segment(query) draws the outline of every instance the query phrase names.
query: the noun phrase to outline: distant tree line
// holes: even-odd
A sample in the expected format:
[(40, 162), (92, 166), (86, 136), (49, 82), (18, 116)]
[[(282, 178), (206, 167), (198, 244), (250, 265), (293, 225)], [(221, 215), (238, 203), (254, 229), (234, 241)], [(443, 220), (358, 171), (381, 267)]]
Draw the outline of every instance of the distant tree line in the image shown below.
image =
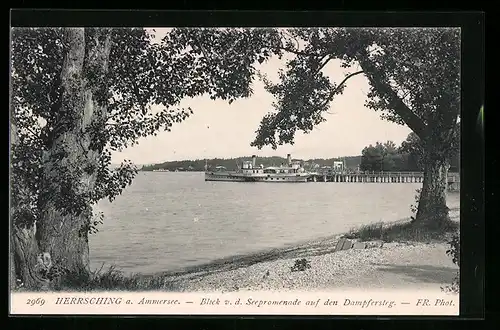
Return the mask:
[[(334, 161), (344, 161), (346, 169), (356, 170), (369, 171), (416, 172), (423, 171), (424, 166), (423, 161), (423, 149), (420, 140), (416, 134), (412, 132), (408, 136), (406, 140), (398, 147), (393, 141), (381, 142), (377, 142), (373, 145), (366, 146), (359, 156), (352, 156), (333, 158), (317, 158), (305, 160), (299, 159), (293, 159), (301, 161), (306, 169), (311, 169), (315, 167), (332, 166)], [(205, 163), (204, 159), (171, 161), (150, 165), (144, 165), (141, 170), (144, 171), (165, 170), (174, 171), (204, 171)], [(227, 158), (215, 158), (206, 160), (209, 168), (214, 168), (217, 166), (224, 166), (229, 170), (233, 170), (244, 161), (250, 161), (252, 156), (243, 156), (245, 157)], [(261, 164), (265, 167), (270, 166), (278, 166), (287, 162), (286, 158), (282, 157), (275, 156), (271, 157), (257, 157), (257, 165)], [(459, 172), (460, 162), (460, 153), (458, 152), (450, 161), (449, 172)]]
[[(406, 140), (402, 142), (401, 146), (397, 147), (393, 141), (388, 141), (384, 143), (378, 142), (374, 145), (369, 145), (362, 150), (360, 166), (360, 171), (372, 171), (415, 172), (424, 170), (423, 156), (424, 150), (420, 140), (416, 134), (412, 132), (408, 136)], [(459, 152), (451, 158), (449, 171), (454, 172), (459, 172), (460, 162), (460, 154)]]
[[(173, 171), (204, 171), (205, 163), (205, 159), (199, 159), (195, 160), (170, 161), (151, 165), (145, 165), (140, 169), (143, 171), (166, 170)], [(349, 157), (335, 158), (330, 158), (326, 159), (320, 158), (304, 160), (300, 159), (293, 159), (293, 161), (301, 161), (305, 168), (311, 168), (315, 166), (332, 166), (334, 161), (344, 161), (346, 168), (356, 169), (359, 165), (361, 161), (361, 156), (347, 156)], [(245, 157), (227, 158), (215, 158), (206, 160), (209, 168), (214, 168), (217, 166), (223, 166), (230, 170), (234, 170), (245, 161), (250, 161), (252, 156), (243, 156)], [(272, 157), (257, 157), (257, 165), (263, 165), (264, 167), (273, 166), (279, 166), (282, 164), (286, 164), (287, 159), (283, 157), (274, 156)]]

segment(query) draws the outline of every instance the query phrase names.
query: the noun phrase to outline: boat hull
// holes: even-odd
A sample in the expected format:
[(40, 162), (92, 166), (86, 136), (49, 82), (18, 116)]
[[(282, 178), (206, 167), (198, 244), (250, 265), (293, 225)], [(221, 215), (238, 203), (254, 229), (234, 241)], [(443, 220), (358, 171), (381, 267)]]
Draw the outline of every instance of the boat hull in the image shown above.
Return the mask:
[(205, 173), (205, 181), (214, 181), (235, 182), (245, 182), (245, 178), (240, 176), (233, 175), (229, 173)]
[(281, 175), (278, 174), (274, 175), (263, 174), (259, 175), (246, 175), (241, 173), (237, 173), (223, 172), (222, 173), (206, 172), (205, 175), (205, 181), (213, 181), (236, 182), (257, 182), (280, 183), (291, 183), (308, 182), (309, 175), (305, 174), (285, 175), (287, 174)]
[(297, 183), (308, 182), (308, 177), (306, 176), (276, 176), (272, 177), (265, 177), (259, 178), (255, 181), (257, 182), (278, 183)]

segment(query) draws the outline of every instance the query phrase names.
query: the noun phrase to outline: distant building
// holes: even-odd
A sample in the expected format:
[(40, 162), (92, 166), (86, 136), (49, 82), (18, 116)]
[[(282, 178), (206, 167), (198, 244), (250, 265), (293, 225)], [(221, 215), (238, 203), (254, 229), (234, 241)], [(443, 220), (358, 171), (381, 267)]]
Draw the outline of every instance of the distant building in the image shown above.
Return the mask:
[(333, 166), (333, 170), (336, 171), (341, 171), (345, 170), (344, 162), (342, 161), (334, 161)]

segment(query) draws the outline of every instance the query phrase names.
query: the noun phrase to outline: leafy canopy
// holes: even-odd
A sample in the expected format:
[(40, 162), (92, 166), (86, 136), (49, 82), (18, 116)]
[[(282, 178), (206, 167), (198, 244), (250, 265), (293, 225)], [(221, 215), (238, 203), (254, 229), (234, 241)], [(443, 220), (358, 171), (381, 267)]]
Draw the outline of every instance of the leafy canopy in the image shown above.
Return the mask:
[[(229, 94), (229, 100), (250, 95), (252, 75), (256, 72), (256, 64), (266, 60), (275, 55), (281, 56), (285, 51), (295, 56), (286, 62), (286, 68), (279, 73), (280, 81), (274, 84), (264, 79), (267, 90), (275, 96), (274, 111), (269, 112), (262, 120), (255, 139), (252, 145), (260, 148), (270, 144), (275, 150), (279, 144), (292, 143), (297, 130), (308, 133), (317, 125), (325, 120), (323, 116), (335, 96), (342, 93), (350, 77), (363, 73), (371, 85), (366, 106), (381, 113), (381, 118), (410, 127), (422, 140), (437, 140), (447, 143), (451, 136), (440, 136), (436, 138), (434, 132), (449, 131), (455, 127), (459, 116), (460, 84), (460, 29), (444, 28), (297, 28), (290, 29), (174, 29), (173, 36), (177, 46), (184, 46), (174, 51), (193, 63), (198, 69), (192, 72), (192, 80), (205, 79), (207, 91), (215, 85), (224, 94)], [(343, 67), (351, 70), (343, 81), (333, 82), (321, 71), (332, 58), (340, 60)], [(200, 72), (210, 72), (210, 77), (200, 76)], [(169, 47), (168, 41), (163, 47)], [(362, 70), (355, 70), (358, 65)]]
[(374, 145), (369, 145), (362, 150), (362, 154), (360, 166), (360, 170), (365, 171), (403, 171), (407, 170), (408, 164), (404, 164), (406, 163), (405, 155), (400, 153), (393, 141), (388, 141), (385, 143), (378, 142)]
[[(41, 198), (51, 198), (64, 212), (77, 213), (87, 210), (90, 205), (104, 198), (114, 199), (132, 180), (138, 169), (130, 162), (124, 161), (118, 169), (110, 169), (111, 153), (136, 144), (139, 138), (155, 134), (160, 130), (169, 131), (175, 123), (180, 123), (192, 113), (191, 109), (177, 109), (180, 100), (206, 92), (205, 81), (190, 80), (197, 69), (189, 58), (175, 52), (166, 52), (156, 43), (152, 42), (152, 34), (141, 28), (121, 28), (111, 29), (85, 28), (85, 48), (84, 75), (85, 83), (95, 91), (93, 98), (105, 111), (96, 113), (86, 134), (90, 137), (90, 151), (96, 151), (98, 155), (97, 168), (80, 168), (73, 166), (65, 166), (63, 161), (67, 155), (55, 155), (60, 158), (59, 174), (55, 179), (62, 193), (42, 197), (43, 172), (48, 163), (44, 156), (51, 149), (56, 138), (76, 125), (73, 112), (61, 110), (61, 71), (68, 45), (64, 28), (16, 28), (11, 31), (11, 111), (12, 133), (11, 164), (13, 219), (16, 224), (28, 226), (33, 224), (39, 215), (38, 209)], [(108, 65), (104, 78), (96, 76), (89, 50), (98, 42), (104, 42), (107, 37), (111, 43)], [(79, 188), (83, 170), (95, 174), (96, 180), (94, 190), (81, 192)], [(161, 105), (161, 111), (153, 111), (152, 105)]]

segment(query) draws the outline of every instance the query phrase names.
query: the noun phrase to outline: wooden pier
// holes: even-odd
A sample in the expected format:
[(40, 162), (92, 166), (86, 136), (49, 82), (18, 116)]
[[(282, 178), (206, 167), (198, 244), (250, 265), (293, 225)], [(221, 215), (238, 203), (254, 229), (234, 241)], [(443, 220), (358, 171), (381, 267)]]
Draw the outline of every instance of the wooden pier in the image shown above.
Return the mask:
[[(314, 173), (310, 178), (310, 181), (315, 182), (330, 182), (363, 183), (423, 183), (424, 176), (423, 172), (356, 172), (352, 173), (348, 172), (335, 172), (319, 173)], [(459, 190), (460, 184), (460, 177), (459, 173), (448, 173), (448, 190)]]

